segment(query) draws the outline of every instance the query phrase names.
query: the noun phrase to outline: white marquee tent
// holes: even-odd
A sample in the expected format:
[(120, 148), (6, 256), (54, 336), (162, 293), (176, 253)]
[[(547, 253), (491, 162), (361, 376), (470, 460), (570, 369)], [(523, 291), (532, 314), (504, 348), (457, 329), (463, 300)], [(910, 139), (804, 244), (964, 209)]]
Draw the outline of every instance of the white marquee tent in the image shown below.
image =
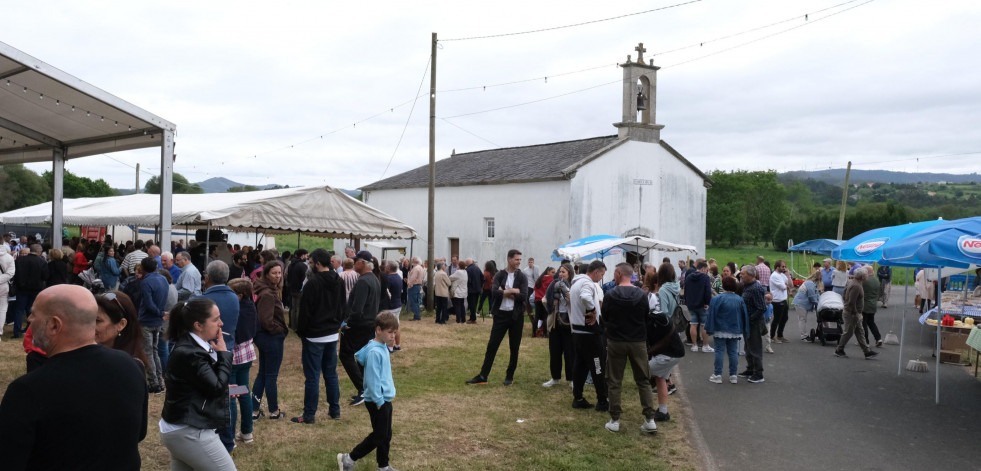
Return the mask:
[[(331, 237), (344, 237), (382, 239), (410, 238), (416, 236), (414, 229), (388, 215), (328, 186), (247, 192), (208, 194), (173, 194), (172, 220), (175, 225), (208, 226), (231, 228), (251, 228), (270, 233), (289, 233), (300, 232)], [(151, 194), (137, 194), (116, 197), (64, 199), (64, 223), (71, 225), (125, 225), (152, 226), (159, 221), (159, 196)], [(51, 202), (0, 213), (0, 224), (50, 224), (52, 215)]]

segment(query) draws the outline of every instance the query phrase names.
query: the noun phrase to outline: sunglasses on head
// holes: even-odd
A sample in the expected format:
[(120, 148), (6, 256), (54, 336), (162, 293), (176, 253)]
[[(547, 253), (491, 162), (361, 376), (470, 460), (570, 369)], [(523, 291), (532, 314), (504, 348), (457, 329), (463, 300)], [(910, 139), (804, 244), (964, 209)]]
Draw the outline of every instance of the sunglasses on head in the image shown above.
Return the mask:
[(119, 307), (121, 314), (125, 314), (126, 311), (120, 302), (117, 295), (113, 292), (102, 293), (101, 297), (108, 300), (112, 301)]

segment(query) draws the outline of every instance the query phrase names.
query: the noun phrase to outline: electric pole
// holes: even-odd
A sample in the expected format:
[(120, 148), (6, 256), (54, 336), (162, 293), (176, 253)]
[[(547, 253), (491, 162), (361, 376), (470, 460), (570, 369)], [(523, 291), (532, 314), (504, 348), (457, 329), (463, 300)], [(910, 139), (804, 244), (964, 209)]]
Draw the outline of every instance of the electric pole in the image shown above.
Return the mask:
[(429, 175), (428, 198), (428, 222), (427, 245), (427, 286), (426, 309), (433, 309), (434, 303), (434, 245), (435, 229), (434, 218), (435, 196), (435, 148), (436, 80), (437, 38), (437, 33), (433, 32), (431, 39), (431, 61), (430, 76), (431, 80), (430, 93), (429, 142)]
[(847, 165), (843, 191), (842, 201), (840, 211), (837, 232), (837, 239), (842, 241), (845, 213), (847, 202), (850, 175), (851, 161), (849, 161)]
[(139, 194), (140, 192), (140, 164), (138, 163), (136, 164), (135, 185), (135, 190), (134, 194)]

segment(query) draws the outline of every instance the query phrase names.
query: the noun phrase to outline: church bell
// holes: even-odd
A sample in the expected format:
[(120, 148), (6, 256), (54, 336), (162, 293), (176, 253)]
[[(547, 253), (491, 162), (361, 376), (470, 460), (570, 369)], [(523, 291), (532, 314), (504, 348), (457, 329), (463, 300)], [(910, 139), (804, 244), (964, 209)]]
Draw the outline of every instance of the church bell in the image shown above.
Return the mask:
[(637, 111), (643, 111), (647, 109), (646, 100), (641, 90), (638, 90), (637, 99)]

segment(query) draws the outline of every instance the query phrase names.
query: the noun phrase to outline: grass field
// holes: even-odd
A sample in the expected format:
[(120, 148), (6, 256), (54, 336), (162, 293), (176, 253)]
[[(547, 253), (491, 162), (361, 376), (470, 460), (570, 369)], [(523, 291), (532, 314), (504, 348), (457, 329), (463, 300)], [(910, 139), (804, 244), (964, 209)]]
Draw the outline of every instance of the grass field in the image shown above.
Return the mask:
[[(761, 255), (772, 264), (779, 259), (786, 261), (788, 266), (799, 276), (807, 276), (810, 272), (810, 268), (814, 262), (820, 262), (826, 257), (822, 255), (793, 253), (793, 264), (791, 264), (791, 254), (787, 252), (779, 252), (770, 248), (765, 248), (757, 246), (741, 246), (733, 248), (716, 248), (706, 247), (707, 258), (715, 258), (720, 266), (732, 261), (739, 266), (751, 263), (755, 265), (757, 256)], [(894, 266), (892, 282), (895, 285), (904, 285), (908, 269)], [(910, 286), (913, 282), (913, 272), (911, 268), (908, 273)]]
[[(671, 422), (659, 423), (659, 433), (652, 437), (639, 432), (642, 416), (635, 386), (630, 380), (624, 382), (621, 432), (614, 435), (603, 428), (609, 414), (571, 409), (571, 391), (567, 384), (547, 389), (539, 385), (548, 378), (547, 340), (527, 337), (530, 329), (526, 324), (514, 385), (502, 386), (508, 343), (503, 343), (487, 386), (464, 386), (464, 382), (479, 370), (491, 325), (490, 319), (474, 325), (435, 326), (432, 315), (420, 322), (402, 322), (402, 350), (391, 358), (398, 397), (394, 400), (394, 433), (390, 464), (401, 470), (520, 470), (533, 469), (566, 470), (623, 469), (664, 470), (700, 470), (685, 424), (687, 413), (677, 395), (670, 397)], [(344, 399), (356, 392), (340, 366), (342, 420), (328, 420), (323, 394), (315, 425), (290, 424), (288, 418), (302, 413), (303, 382), (299, 339), (293, 334), (287, 337), (285, 358), (279, 380), (280, 405), (288, 417), (274, 422), (264, 418), (255, 423), (255, 443), (240, 446), (232, 453), (239, 470), (334, 470), (336, 453), (350, 451), (370, 430), (365, 406), (349, 407)], [(150, 396), (148, 436), (140, 446), (144, 470), (168, 470), (169, 454), (160, 443), (157, 426), (164, 396)], [(0, 345), (0, 394), (9, 382), (24, 372), (24, 354), (19, 342), (6, 339)], [(375, 470), (373, 453), (357, 464), (357, 470)], [(585, 395), (591, 402), (596, 399), (590, 386)]]

